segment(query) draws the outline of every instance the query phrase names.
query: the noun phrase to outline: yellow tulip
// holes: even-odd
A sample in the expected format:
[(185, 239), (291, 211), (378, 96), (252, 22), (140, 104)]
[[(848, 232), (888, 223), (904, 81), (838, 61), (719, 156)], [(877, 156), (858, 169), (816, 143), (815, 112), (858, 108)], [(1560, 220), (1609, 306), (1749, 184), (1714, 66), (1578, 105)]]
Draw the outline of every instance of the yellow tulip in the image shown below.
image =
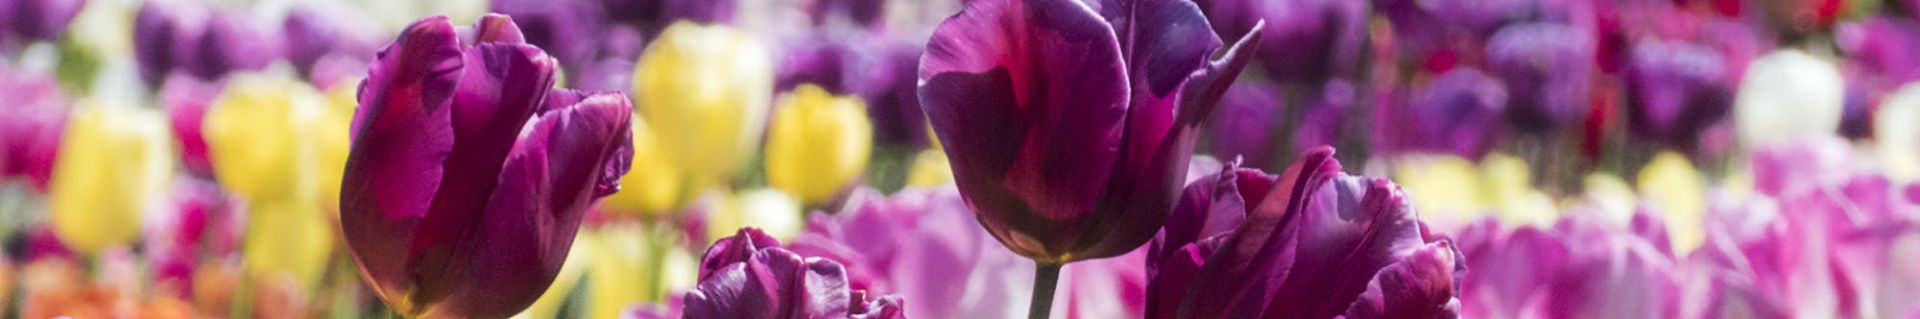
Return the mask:
[(758, 189), (725, 196), (723, 200), (715, 204), (719, 206), (709, 210), (706, 222), (706, 243), (712, 243), (722, 238), (735, 234), (738, 229), (744, 227), (754, 227), (762, 229), (765, 233), (780, 240), (790, 240), (799, 234), (804, 225), (801, 208), (790, 196), (774, 189)]
[(945, 152), (935, 148), (916, 155), (908, 174), (906, 182), (907, 187), (933, 187), (947, 185), (953, 183), (953, 174)]
[[(323, 200), (338, 195), (323, 195), (322, 180), (338, 183), (341, 167), (322, 168), (328, 152), (345, 153), (344, 143), (345, 125), (347, 115), (339, 115), (337, 100), (331, 102), (307, 85), (287, 78), (256, 75), (240, 75), (230, 79), (221, 96), (213, 102), (202, 125), (217, 178), (224, 186), (246, 200), (249, 219), (243, 254), (247, 271), (258, 279), (290, 275), (305, 287), (311, 287), (319, 278), (334, 243), (332, 223)], [(332, 190), (337, 193), (337, 183)]]
[[(662, 153), (688, 180), (687, 185), (706, 185), (719, 181), (737, 169), (758, 145), (772, 92), (772, 63), (769, 51), (751, 35), (723, 26), (703, 26), (688, 22), (678, 22), (668, 27), (645, 51), (637, 62), (633, 78), (636, 110), (652, 129)], [(647, 174), (654, 168), (636, 167), (634, 174)], [(700, 188), (692, 187), (687, 194), (697, 194)]]
[(1705, 210), (1705, 189), (1703, 177), (1685, 156), (1670, 151), (1658, 154), (1639, 172), (1637, 184), (1641, 197), (1653, 203), (1663, 214), (1670, 233), (1672, 247), (1676, 254), (1683, 255), (1698, 247), (1704, 242), (1705, 236), (1703, 225)]
[(1529, 225), (1541, 227), (1547, 227), (1554, 223), (1558, 216), (1556, 207), (1551, 197), (1531, 185), (1531, 168), (1525, 161), (1504, 153), (1492, 153), (1482, 160), (1480, 174), (1490, 202), (1504, 223), (1510, 225)]
[(1481, 180), (1476, 166), (1469, 160), (1457, 156), (1441, 155), (1439, 156), (1406, 158), (1396, 166), (1394, 180), (1413, 200), (1414, 208), (1430, 218), (1448, 218), (1461, 222), (1469, 222), (1485, 213), (1490, 208), (1482, 194)]
[[(347, 158), (350, 150), (350, 127), (357, 104), (358, 80), (346, 80), (334, 85), (326, 91), (326, 106), (317, 128), (319, 170), (317, 189), (321, 204), (327, 212), (337, 212), (341, 185)], [(337, 219), (338, 214), (328, 214), (332, 219)]]
[(679, 244), (673, 235), (679, 234), (677, 230), (663, 227), (646, 227), (628, 224), (609, 226), (583, 234), (580, 238), (589, 253), (588, 277), (592, 279), (587, 290), (589, 297), (585, 312), (587, 318), (616, 318), (627, 307), (637, 302), (659, 303), (673, 297), (670, 293), (693, 287), (692, 279), (697, 278), (697, 264), (688, 252), (679, 248)]
[(634, 169), (620, 178), (621, 191), (602, 199), (603, 206), (612, 211), (656, 213), (669, 212), (677, 208), (684, 199), (684, 193), (689, 191), (681, 172), (675, 168), (661, 148), (660, 143), (644, 120), (636, 115), (631, 122), (632, 146), (633, 151), (631, 164)]
[(75, 250), (86, 253), (97, 253), (106, 248), (130, 242), (140, 233), (142, 211), (162, 196), (172, 174), (174, 151), (165, 117), (152, 110), (101, 106), (83, 101), (72, 115), (66, 127), (49, 186), (49, 208), (54, 228), (61, 241)]
[(1630, 225), (1637, 208), (1637, 198), (1632, 187), (1622, 177), (1600, 171), (1587, 176), (1583, 180), (1583, 196), (1589, 206), (1595, 208), (1602, 218), (1620, 229), (1627, 229)]
[(798, 87), (782, 100), (770, 127), (765, 156), (765, 169), (770, 186), (792, 193), (804, 204), (813, 205), (830, 200), (865, 170), (872, 147), (873, 127), (867, 116), (865, 103), (856, 96), (837, 97), (816, 85), (806, 84)]

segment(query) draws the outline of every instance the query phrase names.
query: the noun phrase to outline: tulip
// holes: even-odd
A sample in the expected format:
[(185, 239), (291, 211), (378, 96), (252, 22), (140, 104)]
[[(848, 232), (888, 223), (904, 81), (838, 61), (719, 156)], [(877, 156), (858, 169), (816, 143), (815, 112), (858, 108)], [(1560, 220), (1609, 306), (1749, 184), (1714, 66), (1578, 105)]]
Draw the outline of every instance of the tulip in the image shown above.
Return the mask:
[(1920, 176), (1920, 85), (1910, 84), (1901, 88), (1887, 98), (1875, 116), (1873, 126), (1875, 131), (1873, 135), (1878, 142), (1878, 152), (1888, 175), (1896, 181), (1913, 182)]
[(319, 189), (322, 172), (319, 154), (328, 101), (306, 84), (287, 78), (243, 74), (232, 77), (219, 97), (212, 102), (202, 125), (215, 175), (225, 188), (246, 200), (248, 229), (243, 254), (247, 270), (257, 278), (266, 279), (287, 276), (301, 287), (313, 287), (325, 269), (334, 244), (332, 224), (321, 201), (323, 192)]
[(832, 199), (864, 172), (872, 148), (873, 128), (867, 117), (864, 102), (854, 97), (836, 97), (817, 86), (803, 84), (783, 100), (769, 129), (765, 161), (767, 178), (770, 185), (795, 195), (805, 205), (818, 205)]
[(213, 169), (209, 156), (208, 146), (203, 133), (204, 120), (213, 100), (220, 94), (220, 86), (216, 83), (205, 82), (188, 75), (176, 73), (168, 76), (159, 93), (164, 107), (169, 115), (172, 130), (181, 147), (182, 164), (190, 172), (210, 175)]
[(341, 194), (341, 226), (361, 276), (390, 307), (408, 316), (505, 317), (526, 308), (550, 285), (560, 269), (588, 205), (618, 189), (617, 181), (628, 169), (630, 105), (619, 93), (588, 93), (554, 88), (556, 62), (537, 48), (523, 43), (511, 19), (493, 14), (479, 20), (470, 34), (458, 35), (446, 16), (425, 18), (408, 27), (395, 42), (382, 51), (359, 92)]
[(1245, 64), (1260, 32), (1251, 32), (1215, 61), (1207, 61), (1222, 45), (1194, 4), (1184, 1), (1145, 0), (1102, 4), (1100, 12), (1075, 1), (1049, 0), (1020, 2), (989, 0), (968, 2), (965, 9), (937, 26), (921, 63), (919, 97), (936, 134), (948, 155), (959, 188), (982, 225), (1007, 248), (1038, 263), (1031, 317), (1046, 315), (1060, 265), (1072, 261), (1116, 256), (1140, 246), (1165, 219), (1185, 173), (1198, 127)]
[(737, 169), (759, 143), (772, 93), (771, 59), (768, 50), (750, 35), (724, 26), (702, 26), (690, 23), (676, 23), (664, 31), (646, 50), (640, 58), (633, 76), (636, 109), (659, 144), (661, 153), (683, 177), (680, 205)]
[(1652, 160), (1641, 168), (1637, 179), (1641, 197), (1664, 213), (1664, 222), (1672, 231), (1670, 247), (1674, 250), (1683, 254), (1693, 251), (1703, 243), (1705, 238), (1701, 225), (1705, 210), (1706, 187), (1704, 178), (1701, 174), (1686, 157), (1674, 152), (1663, 152), (1654, 156)]
[(698, 287), (684, 296), (686, 318), (792, 318), (797, 317), (820, 318), (904, 318), (902, 299), (896, 296), (871, 296), (866, 290), (849, 289), (845, 268), (840, 263), (817, 257), (805, 257), (781, 247), (780, 242), (753, 228), (742, 228), (737, 234), (718, 241), (703, 254), (700, 264)]
[(1220, 37), (1233, 38), (1246, 34), (1264, 19), (1266, 23), (1258, 54), (1267, 76), (1284, 83), (1318, 85), (1332, 78), (1359, 76), (1361, 51), (1366, 40), (1369, 6), (1369, 1), (1313, 0), (1213, 0), (1209, 1), (1196, 1), (1212, 23), (1212, 27)]
[(616, 212), (635, 212), (658, 213), (670, 212), (678, 207), (683, 200), (682, 193), (691, 191), (682, 189), (684, 175), (675, 168), (662, 147), (659, 139), (648, 126), (646, 121), (637, 116), (630, 120), (633, 150), (632, 166), (649, 168), (645, 173), (627, 174), (621, 178), (622, 191), (606, 198), (603, 207)]
[(1486, 51), (1491, 71), (1508, 86), (1511, 97), (1507, 101), (1506, 120), (1525, 132), (1544, 132), (1573, 123), (1586, 113), (1597, 42), (1592, 34), (1573, 26), (1553, 23), (1515, 24), (1504, 28), (1490, 38)]
[(378, 40), (363, 24), (348, 23), (354, 21), (347, 11), (340, 8), (310, 4), (301, 4), (289, 9), (279, 31), (280, 35), (286, 39), (288, 59), (300, 73), (311, 77), (315, 76), (315, 67), (322, 59), (336, 55), (349, 57), (363, 60), (372, 54)]
[(1218, 120), (1212, 123), (1211, 154), (1226, 158), (1238, 157), (1255, 166), (1269, 165), (1275, 158), (1275, 127), (1284, 115), (1285, 108), (1278, 94), (1279, 88), (1265, 83), (1238, 83), (1229, 89), (1220, 102)]
[(1692, 149), (1708, 126), (1719, 121), (1728, 114), (1734, 100), (1733, 87), (1735, 79), (1724, 63), (1723, 55), (1707, 47), (1693, 44), (1645, 40), (1635, 44), (1628, 62), (1628, 71), (1625, 77), (1629, 106), (1629, 125), (1635, 136), (1680, 149)]
[(1451, 242), (1429, 231), (1410, 207), (1407, 196), (1386, 179), (1348, 176), (1333, 158), (1332, 148), (1322, 147), (1309, 151), (1282, 175), (1275, 176), (1230, 165), (1217, 174), (1197, 180), (1182, 195), (1179, 206), (1150, 246), (1146, 262), (1149, 282), (1147, 311), (1150, 318), (1216, 318), (1221, 317), (1274, 318), (1323, 318), (1341, 316), (1352, 318), (1428, 318), (1457, 316), (1459, 302), (1456, 293), (1466, 266)]
[(1833, 135), (1837, 133), (1842, 117), (1845, 90), (1844, 81), (1839, 70), (1834, 64), (1796, 50), (1781, 50), (1752, 61), (1736, 95), (1734, 117), (1737, 132), (1742, 144), (1754, 146), (1805, 135)]
[(692, 289), (697, 275), (697, 262), (676, 237), (681, 234), (677, 230), (660, 227), (644, 228), (631, 225), (605, 225), (582, 236), (582, 244), (587, 248), (588, 267), (586, 276), (593, 279), (587, 284), (588, 300), (584, 308), (588, 318), (615, 318), (631, 304), (638, 302), (660, 302), (672, 298), (672, 294)]
[[(1604, 223), (1590, 215), (1574, 215), (1548, 227), (1523, 227), (1507, 231), (1491, 221), (1478, 223), (1461, 232), (1459, 241), (1465, 264), (1474, 271), (1461, 286), (1462, 314), (1467, 317), (1513, 318), (1543, 317), (1557, 318), (1680, 318), (1682, 290), (1673, 257), (1659, 250), (1651, 235), (1604, 227)], [(1658, 224), (1650, 215), (1637, 215), (1637, 222)]]
[(113, 246), (124, 244), (136, 238), (140, 231), (143, 212), (163, 197), (173, 169), (173, 149), (164, 117), (154, 111), (98, 105), (83, 105), (75, 110), (65, 128), (49, 186), (49, 213), (60, 240), (81, 253), (94, 254)]
[(0, 13), (7, 15), (0, 18), (0, 27), (5, 29), (6, 34), (0, 34), (0, 38), (16, 41), (43, 41), (58, 42), (66, 35), (69, 25), (87, 2), (83, 0), (13, 0), (4, 3), (8, 8)]
[(58, 152), (61, 147), (61, 135), (67, 121), (70, 102), (60, 94), (59, 84), (48, 76), (0, 68), (0, 95), (9, 96), (14, 105), (10, 112), (0, 112), (0, 146), (0, 170), (0, 179), (23, 176), (37, 188), (43, 190), (47, 188), (55, 166)]

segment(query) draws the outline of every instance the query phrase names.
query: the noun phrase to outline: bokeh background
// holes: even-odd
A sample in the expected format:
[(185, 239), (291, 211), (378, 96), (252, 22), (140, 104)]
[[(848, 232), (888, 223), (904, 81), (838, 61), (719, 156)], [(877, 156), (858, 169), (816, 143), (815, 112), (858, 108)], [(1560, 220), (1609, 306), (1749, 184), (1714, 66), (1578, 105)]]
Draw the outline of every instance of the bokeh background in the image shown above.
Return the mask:
[[(0, 0), (0, 305), (6, 317), (147, 318), (360, 318), (390, 314), (361, 280), (340, 238), (338, 203), (358, 85), (379, 50), (410, 22), (436, 14), (466, 26), (490, 11), (512, 16), (530, 41), (560, 61), (562, 87), (629, 93), (636, 108), (633, 167), (619, 192), (590, 210), (559, 279), (523, 317), (607, 318), (669, 313), (694, 282), (700, 251), (743, 225), (762, 228), (804, 253), (841, 260), (858, 287), (907, 297), (909, 316), (925, 318), (1015, 317), (1024, 312), (1033, 266), (984, 234), (953, 190), (945, 155), (931, 139), (915, 93), (919, 56), (934, 25), (963, 6), (958, 0), (634, 0), (276, 1)], [(1206, 126), (1189, 178), (1215, 172), (1227, 161), (1276, 173), (1308, 147), (1332, 144), (1351, 172), (1391, 178), (1407, 190), (1425, 222), (1455, 237), (1470, 270), (1459, 297), (1468, 317), (1688, 317), (1916, 318), (1920, 304), (1920, 85), (1920, 0), (1196, 0), (1222, 38), (1234, 39), (1267, 21), (1253, 67), (1237, 81)], [(1054, 308), (1057, 318), (1139, 317), (1144, 296), (1143, 252), (1067, 266)], [(703, 82), (715, 92), (686, 92), (635, 80)], [(725, 56), (675, 55), (676, 49), (728, 45)], [(720, 105), (692, 103), (700, 93), (728, 96)]]

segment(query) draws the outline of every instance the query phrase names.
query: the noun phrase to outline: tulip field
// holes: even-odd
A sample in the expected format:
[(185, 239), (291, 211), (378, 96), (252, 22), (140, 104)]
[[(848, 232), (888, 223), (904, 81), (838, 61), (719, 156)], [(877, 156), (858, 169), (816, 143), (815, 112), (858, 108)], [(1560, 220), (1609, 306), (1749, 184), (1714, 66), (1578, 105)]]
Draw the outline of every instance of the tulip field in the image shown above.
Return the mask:
[(1920, 0), (0, 0), (0, 318), (1803, 318), (1920, 319)]

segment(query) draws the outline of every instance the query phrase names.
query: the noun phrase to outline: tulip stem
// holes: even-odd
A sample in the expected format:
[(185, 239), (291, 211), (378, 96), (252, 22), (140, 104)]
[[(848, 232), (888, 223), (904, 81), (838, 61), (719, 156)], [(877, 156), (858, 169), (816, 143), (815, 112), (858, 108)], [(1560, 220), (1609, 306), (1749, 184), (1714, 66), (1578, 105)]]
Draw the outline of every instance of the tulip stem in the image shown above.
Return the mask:
[(1049, 317), (1052, 303), (1059, 277), (1059, 272), (1064, 264), (1040, 262), (1036, 264), (1036, 272), (1033, 289), (1033, 293), (1030, 305), (1029, 319), (1045, 319)]

